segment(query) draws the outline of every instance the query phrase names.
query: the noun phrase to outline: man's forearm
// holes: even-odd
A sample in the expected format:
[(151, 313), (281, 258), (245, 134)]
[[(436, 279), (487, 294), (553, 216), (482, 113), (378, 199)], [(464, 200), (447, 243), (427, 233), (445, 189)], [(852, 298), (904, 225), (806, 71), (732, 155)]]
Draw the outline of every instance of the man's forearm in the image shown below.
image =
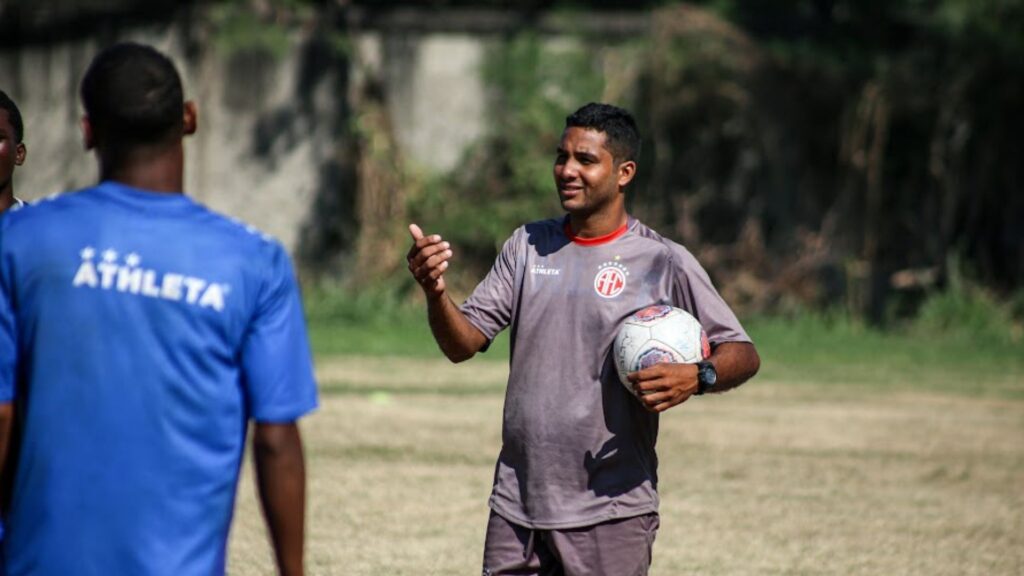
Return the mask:
[(448, 268), (452, 253), (450, 244), (442, 239), (440, 235), (425, 235), (417, 224), (409, 224), (409, 231), (414, 242), (407, 256), (408, 265), (410, 272), (425, 294), (428, 307), (428, 320), (433, 336), (444, 354), (453, 362), (457, 363), (469, 359), (487, 343), (487, 338), (474, 326), (469, 322), (447, 294), (444, 273)]
[(253, 443), (254, 465), (259, 493), (279, 572), (283, 576), (301, 576), (304, 570), (303, 559), (305, 502), (305, 472), (301, 440), (296, 423), (280, 424), (258, 423), (255, 428)]
[[(13, 403), (4, 403), (0, 405), (0, 506), (6, 505), (8, 490), (12, 484), (12, 480), (9, 476), (12, 472), (11, 468), (8, 464), (8, 457), (10, 442), (13, 433), (14, 411)], [(0, 510), (0, 513), (5, 513), (7, 510)]]
[(714, 365), (717, 375), (717, 381), (710, 392), (722, 392), (737, 387), (755, 375), (760, 368), (760, 358), (753, 344), (745, 342), (727, 342), (719, 344), (715, 349), (710, 359)]
[(474, 326), (470, 323), (446, 293), (427, 298), (429, 324), (434, 337), (442, 351), (452, 362), (459, 362), (469, 359), (485, 345), (487, 341), (486, 337)]

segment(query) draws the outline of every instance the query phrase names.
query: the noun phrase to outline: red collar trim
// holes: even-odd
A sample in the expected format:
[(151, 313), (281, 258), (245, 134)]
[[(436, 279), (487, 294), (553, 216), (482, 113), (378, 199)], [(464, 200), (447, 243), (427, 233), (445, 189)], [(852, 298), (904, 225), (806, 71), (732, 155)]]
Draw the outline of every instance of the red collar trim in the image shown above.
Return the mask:
[(613, 241), (625, 234), (628, 228), (628, 220), (619, 228), (608, 234), (597, 237), (587, 238), (575, 236), (572, 231), (568, 217), (564, 223), (564, 234), (574, 243), (585, 246), (594, 246), (608, 243)]

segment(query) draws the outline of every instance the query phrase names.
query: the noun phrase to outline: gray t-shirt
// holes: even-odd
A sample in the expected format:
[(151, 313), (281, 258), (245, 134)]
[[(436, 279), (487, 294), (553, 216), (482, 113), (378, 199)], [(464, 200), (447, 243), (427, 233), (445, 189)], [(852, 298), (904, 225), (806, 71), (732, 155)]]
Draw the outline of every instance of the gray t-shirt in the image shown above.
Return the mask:
[(729, 341), (751, 341), (736, 318), (717, 292), (702, 267), (688, 251), (630, 217), (625, 230), (596, 241), (573, 241), (566, 233), (564, 218), (535, 222), (517, 229), (505, 244), (491, 271), (460, 309), (489, 340), (511, 325), (511, 357), (503, 420), (503, 446), (497, 462), (490, 505), (494, 511), (511, 522), (536, 529), (561, 529), (586, 526), (658, 510), (656, 441), (659, 416), (647, 412), (619, 381), (609, 352), (620, 323), (633, 312), (650, 304), (670, 304), (687, 310), (701, 322), (712, 345)]

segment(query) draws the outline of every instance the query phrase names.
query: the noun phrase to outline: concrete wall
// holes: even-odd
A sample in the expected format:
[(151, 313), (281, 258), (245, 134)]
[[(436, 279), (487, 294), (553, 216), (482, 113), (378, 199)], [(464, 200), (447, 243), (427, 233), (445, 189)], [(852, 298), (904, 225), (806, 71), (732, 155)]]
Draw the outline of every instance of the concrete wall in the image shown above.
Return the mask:
[[(303, 33), (296, 32), (284, 57), (218, 51), (214, 42), (200, 42), (179, 23), (117, 30), (116, 37), (148, 43), (169, 54), (179, 66), (188, 98), (196, 100), (200, 110), (198, 134), (187, 140), (186, 192), (212, 208), (239, 218), (280, 239), (294, 253), (333, 215), (320, 213), (325, 205), (344, 213), (352, 203), (352, 191), (338, 189), (348, 184), (340, 156), (352, 117), (349, 107), (354, 93), (371, 81), (381, 84), (401, 155), (415, 167), (432, 172), (452, 169), (465, 147), (483, 133), (484, 88), (478, 73), (485, 42), (466, 34), (440, 33), (411, 36), (370, 31), (356, 33), (350, 54), (341, 57)], [(81, 110), (77, 94), (79, 79), (101, 44), (92, 38), (0, 49), (0, 86), (18, 102), (26, 122), (27, 163), (15, 172), (15, 194), (28, 200), (93, 184), (97, 178), (95, 160), (82, 149), (79, 125)], [(352, 215), (339, 214), (338, 218), (349, 221)]]
[(368, 52), (378, 50), (371, 47), (373, 43), (383, 43), (383, 69), (389, 96), (389, 112), (393, 120), (398, 144), (413, 164), (431, 170), (449, 170), (454, 168), (466, 147), (483, 135), (485, 108), (487, 100), (480, 72), (484, 57), (485, 43), (479, 36), (441, 32), (429, 34), (383, 36), (379, 34), (366, 34), (361, 47)]

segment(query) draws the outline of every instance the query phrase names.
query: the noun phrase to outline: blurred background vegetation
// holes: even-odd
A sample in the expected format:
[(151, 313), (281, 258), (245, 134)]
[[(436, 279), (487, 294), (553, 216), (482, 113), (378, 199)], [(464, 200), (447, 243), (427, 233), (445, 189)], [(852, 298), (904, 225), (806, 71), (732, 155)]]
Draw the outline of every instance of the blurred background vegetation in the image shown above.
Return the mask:
[[(227, 0), (204, 2), (0, 1), (0, 50), (13, 50), (78, 34), (113, 38), (123, 22), (175, 20), (190, 30), (187, 54), (211, 45), (240, 62), (283, 57), (300, 31), (304, 55), (340, 72), (332, 186), (315, 200), (316, 222), (295, 251), (304, 276), (313, 330), (346, 322), (401, 322), (419, 300), (404, 268), (407, 222), (415, 221), (453, 241), (459, 258), (450, 282), (465, 295), (488, 269), (503, 240), (521, 223), (559, 214), (551, 181), (552, 154), (567, 114), (588, 100), (610, 101), (635, 111), (645, 137), (638, 182), (630, 189), (630, 212), (694, 252), (740, 315), (768, 327), (779, 318), (810, 317), (831, 325), (876, 327), (927, 337), (953, 332), (1020, 351), (1024, 321), (1024, 168), (1018, 148), (1024, 125), (1024, 0), (714, 0), (689, 2), (269, 0)], [(351, 82), (360, 67), (353, 37), (362, 29), (385, 29), (398, 21), (407, 33), (465, 28), (488, 39), (480, 75), (486, 87), (486, 132), (467, 147), (451, 170), (424, 170), (401, 152), (384, 82)]]

